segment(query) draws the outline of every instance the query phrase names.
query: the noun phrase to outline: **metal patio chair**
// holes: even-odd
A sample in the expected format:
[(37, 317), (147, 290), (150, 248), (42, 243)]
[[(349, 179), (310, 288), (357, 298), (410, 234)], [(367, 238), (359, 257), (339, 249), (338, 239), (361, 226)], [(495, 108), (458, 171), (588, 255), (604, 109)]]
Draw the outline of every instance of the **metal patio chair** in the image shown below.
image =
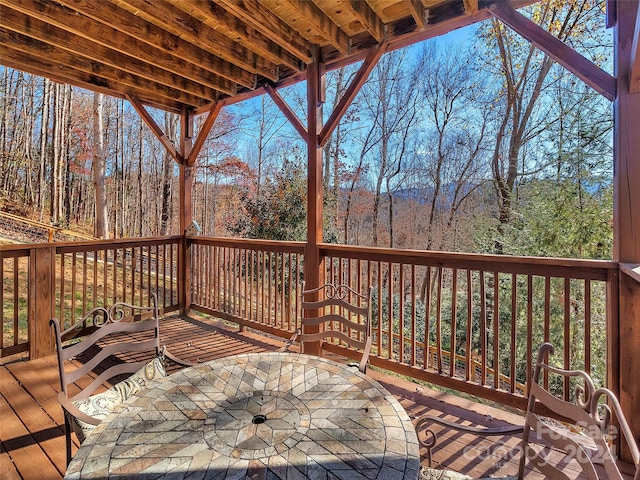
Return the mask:
[[(168, 359), (182, 366), (193, 365), (175, 357), (160, 347), (159, 328), (159, 314), (156, 295), (151, 294), (151, 306), (135, 306), (119, 301), (108, 308), (96, 307), (71, 327), (63, 331), (59, 320), (54, 318), (49, 321), (55, 337), (61, 389), (57, 397), (64, 411), (67, 464), (71, 461), (71, 430), (75, 432), (80, 443), (84, 442), (86, 436), (118, 405), (151, 383), (166, 376), (165, 363)], [(104, 382), (112, 383), (127, 376), (102, 393), (94, 394)], [(72, 362), (81, 356), (84, 362), (80, 367)]]
[[(311, 342), (324, 341), (329, 338), (336, 338), (354, 348), (363, 352), (358, 367), (362, 374), (366, 372), (372, 342), (371, 333), (371, 295), (373, 289), (369, 288), (366, 295), (360, 294), (346, 285), (336, 285), (329, 283), (314, 289), (305, 290), (302, 282), (301, 305), (302, 310), (301, 327), (297, 329), (281, 350), (286, 351), (294, 341), (300, 341), (302, 353), (304, 349), (304, 342)], [(316, 333), (304, 333), (307, 326), (319, 326), (320, 331)], [(309, 300), (310, 295), (319, 300)]]
[[(428, 427), (434, 423), (482, 436), (496, 436), (522, 432), (518, 477), (501, 477), (507, 479), (515, 478), (522, 479), (527, 460), (548, 479), (569, 479), (560, 466), (549, 461), (530, 443), (532, 433), (552, 447), (563, 451), (577, 461), (582, 473), (589, 479), (623, 480), (622, 476), (610, 447), (611, 428), (615, 429), (627, 442), (635, 468), (634, 480), (640, 480), (640, 455), (638, 447), (615, 395), (605, 387), (596, 389), (590, 376), (582, 371), (569, 371), (549, 365), (547, 360), (554, 350), (552, 344), (544, 343), (539, 350), (530, 391), (524, 426), (496, 428), (479, 428), (460, 425), (429, 415), (419, 417), (415, 426), (419, 435), (421, 428), (426, 428), (426, 440), (419, 436), (420, 443), (427, 448), (428, 467), (421, 468), (420, 475), (421, 480), (444, 479), (466, 480), (472, 478), (449, 470), (431, 469), (431, 455), (438, 436)], [(565, 381), (575, 379), (579, 382), (575, 388), (575, 400), (571, 402), (558, 398), (545, 389), (540, 377), (545, 371), (547, 375), (557, 375)], [(565, 428), (560, 422), (549, 419), (548, 414), (576, 427), (572, 429)], [(612, 412), (616, 419), (615, 428), (612, 422)]]

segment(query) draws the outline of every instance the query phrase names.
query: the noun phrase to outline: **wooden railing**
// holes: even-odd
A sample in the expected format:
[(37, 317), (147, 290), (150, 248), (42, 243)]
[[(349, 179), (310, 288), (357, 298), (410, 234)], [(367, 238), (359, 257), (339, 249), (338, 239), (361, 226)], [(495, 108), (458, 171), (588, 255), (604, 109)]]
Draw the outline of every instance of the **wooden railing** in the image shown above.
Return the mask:
[[(373, 286), (373, 343), (371, 364), (400, 374), (522, 408), (531, 376), (531, 360), (539, 344), (549, 339), (555, 346), (563, 367), (587, 370), (602, 384), (615, 362), (607, 367), (606, 351), (616, 352), (615, 335), (607, 335), (607, 327), (617, 328), (618, 263), (612, 262), (459, 254), (342, 246), (324, 244), (320, 246), (327, 281), (346, 283), (359, 292)], [(179, 309), (182, 236), (164, 238), (18, 246), (0, 246), (0, 274), (4, 285), (0, 292), (2, 332), (0, 350), (2, 356), (28, 350), (32, 357), (52, 351), (48, 319), (54, 316), (62, 319), (68, 327), (92, 307), (120, 301), (146, 305), (151, 291), (157, 292), (161, 307), (165, 312)], [(187, 237), (190, 304), (185, 307), (286, 339), (299, 325), (299, 288), (304, 274), (304, 243)], [(324, 349), (355, 358), (357, 354), (339, 343), (325, 344)], [(551, 387), (569, 397), (574, 389), (571, 384), (554, 385), (550, 378)]]
[(0, 277), (2, 281), (2, 287), (0, 291), (0, 313), (1, 317), (0, 356), (6, 356), (28, 350), (28, 329), (26, 323), (29, 313), (29, 271), (30, 249), (13, 247), (9, 248), (0, 246)]
[(191, 237), (191, 283), (192, 309), (284, 338), (288, 338), (298, 326), (298, 312), (299, 286), (302, 280), (304, 243)]
[(139, 305), (149, 305), (150, 292), (157, 292), (160, 308), (167, 312), (178, 309), (178, 270), (179, 248), (182, 236), (150, 239), (99, 241), (76, 243), (32, 245), (28, 247), (0, 246), (0, 275), (4, 285), (0, 293), (2, 335), (0, 339), (0, 357), (27, 351), (32, 357), (51, 352), (52, 346), (48, 322), (51, 317), (58, 317), (67, 328), (95, 306), (108, 305), (117, 301), (123, 301)]
[[(459, 254), (342, 246), (323, 244), (320, 253), (325, 259), (327, 281), (348, 284), (359, 292), (373, 285), (373, 339), (372, 364), (406, 376), (498, 401), (511, 406), (524, 407), (535, 352), (542, 341), (552, 341), (564, 367), (584, 369), (604, 384), (606, 377), (606, 327), (617, 315), (608, 299), (617, 297), (617, 262)], [(302, 276), (304, 244), (246, 240), (192, 238), (192, 309), (286, 338), (298, 325), (297, 289)], [(326, 350), (352, 357), (357, 354), (338, 344), (324, 344)], [(569, 398), (573, 393), (573, 384), (550, 385)]]
[[(610, 298), (617, 298), (617, 262), (461, 254), (323, 245), (320, 252), (326, 259), (328, 280), (349, 284), (356, 289), (364, 285), (374, 285), (374, 349), (372, 363), (388, 370), (518, 407), (525, 407), (525, 397), (517, 393), (522, 383), (525, 395), (532, 373), (532, 360), (539, 345), (546, 340), (556, 345), (556, 358), (562, 358), (563, 368), (585, 369), (604, 384), (606, 377), (606, 331), (617, 312), (611, 308)], [(550, 385), (568, 398), (573, 394), (573, 384)], [(338, 345), (326, 347), (337, 352), (344, 349)], [(455, 352), (456, 362), (448, 361), (451, 352)]]

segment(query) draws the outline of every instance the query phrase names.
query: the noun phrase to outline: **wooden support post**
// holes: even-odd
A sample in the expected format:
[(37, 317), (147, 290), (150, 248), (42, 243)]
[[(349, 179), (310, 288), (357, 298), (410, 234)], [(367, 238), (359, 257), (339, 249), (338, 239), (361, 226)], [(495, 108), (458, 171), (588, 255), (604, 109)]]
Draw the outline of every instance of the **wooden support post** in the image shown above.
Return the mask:
[[(307, 236), (304, 271), (305, 285), (306, 289), (312, 289), (324, 284), (325, 272), (324, 259), (321, 258), (319, 246), (323, 239), (323, 210), (322, 149), (318, 142), (318, 135), (322, 129), (323, 117), (324, 89), (324, 66), (316, 56), (313, 63), (308, 66), (307, 75), (307, 91), (308, 121), (307, 136), (308, 174)], [(321, 350), (319, 342), (311, 342), (305, 345), (305, 352), (314, 355), (321, 355)], [(314, 326), (306, 332), (310, 333), (319, 331), (318, 326)]]
[[(617, 83), (617, 96), (614, 106), (614, 261), (634, 265), (640, 264), (640, 159), (640, 93), (630, 93), (630, 73), (632, 66), (634, 35), (640, 21), (640, 5), (638, 0), (616, 1), (617, 6), (614, 34), (614, 49)], [(638, 377), (640, 366), (640, 303), (637, 299), (640, 288), (629, 276), (621, 272), (618, 294), (619, 325), (608, 330), (618, 337), (612, 339), (620, 348), (608, 351), (608, 364), (619, 378), (610, 380), (619, 397), (622, 408), (636, 439), (640, 439), (640, 416), (637, 409), (640, 404), (640, 384)], [(623, 459), (630, 460), (626, 446), (622, 444), (620, 453)]]
[[(54, 343), (49, 321), (54, 315), (54, 285), (55, 267), (54, 263), (55, 247), (48, 246), (34, 248), (30, 249), (29, 282), (29, 312), (28, 316), (29, 350), (30, 360), (50, 355), (54, 352)], [(62, 323), (65, 319), (60, 319)]]
[[(180, 164), (180, 233), (183, 237), (179, 256), (178, 295), (180, 313), (184, 315), (188, 314), (191, 302), (191, 248), (187, 241), (186, 234), (186, 230), (193, 220), (192, 209), (192, 196), (195, 170), (195, 166), (189, 165), (187, 161), (183, 160)], [(194, 125), (192, 112), (186, 108), (181, 112), (180, 147), (180, 154), (183, 159), (188, 159), (192, 146), (193, 129)]]

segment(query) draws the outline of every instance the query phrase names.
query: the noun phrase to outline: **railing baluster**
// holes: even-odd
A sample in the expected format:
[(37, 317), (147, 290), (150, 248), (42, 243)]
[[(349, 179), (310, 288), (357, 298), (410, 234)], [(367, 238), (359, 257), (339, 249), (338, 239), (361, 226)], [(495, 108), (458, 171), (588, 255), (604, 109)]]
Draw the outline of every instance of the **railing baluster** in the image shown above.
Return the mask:
[[(549, 343), (550, 339), (550, 311), (551, 305), (550, 298), (551, 294), (550, 289), (551, 283), (551, 279), (549, 276), (545, 276), (544, 291), (544, 341)], [(544, 388), (548, 390), (548, 372), (546, 369), (544, 372)]]
[(140, 263), (139, 266), (140, 270), (139, 281), (139, 301), (138, 305), (145, 305), (144, 298), (144, 268), (145, 246), (141, 246), (138, 248), (139, 252)]
[[(571, 321), (571, 284), (570, 279), (565, 277), (564, 280), (564, 323), (563, 327), (564, 333), (563, 357), (564, 369), (569, 370), (571, 369), (570, 359)], [(564, 400), (569, 402), (570, 390), (570, 382), (568, 378), (564, 376), (563, 381)]]
[[(0, 288), (0, 351), (4, 350), (4, 330), (5, 316), (4, 312), (5, 308), (4, 291), (4, 257), (0, 255), (0, 280), (2, 281), (2, 285)], [(16, 285), (14, 279), (14, 286)], [(15, 339), (15, 333), (14, 336)]]
[(485, 283), (484, 272), (482, 269), (479, 273), (480, 291), (480, 334), (479, 338), (480, 342), (481, 368), (481, 375), (480, 384), (485, 386), (487, 375), (487, 311), (486, 306)]
[(493, 293), (494, 301), (493, 324), (493, 366), (494, 388), (499, 389), (500, 373), (500, 341), (499, 337), (500, 311), (499, 289), (500, 283), (499, 272), (493, 272)]
[(425, 323), (424, 346), (424, 368), (427, 369), (429, 368), (430, 350), (430, 326), (431, 304), (431, 266), (426, 266), (425, 285)]
[(388, 264), (388, 308), (388, 330), (387, 334), (388, 342), (388, 353), (387, 358), (392, 359), (393, 357), (394, 342), (393, 331), (393, 269), (394, 265), (391, 261)]
[(88, 281), (87, 276), (87, 251), (83, 251), (83, 266), (82, 270), (83, 272), (82, 279), (83, 277), (82, 286), (82, 316), (86, 315), (87, 309), (87, 285)]
[(154, 292), (155, 290), (156, 295), (160, 295), (159, 288), (159, 268), (160, 256), (159, 249), (160, 251), (159, 245), (156, 245), (154, 249), (155, 261), (155, 267), (154, 271), (155, 275), (155, 287)]
[(471, 369), (474, 368), (473, 376), (475, 379), (475, 367), (472, 361), (471, 348), (472, 350), (472, 341), (473, 307), (472, 309), (473, 295), (472, 270), (467, 268), (467, 323), (465, 351), (465, 381), (471, 381)]
[(438, 278), (436, 300), (437, 298), (436, 311), (436, 351), (437, 355), (436, 359), (437, 363), (437, 369), (438, 373), (443, 373), (442, 344), (442, 298), (443, 276), (443, 271), (442, 267), (437, 267), (437, 274)]
[(526, 377), (526, 392), (527, 396), (530, 390), (532, 379), (533, 342), (533, 275), (529, 274), (527, 277), (527, 332)]
[(398, 264), (399, 274), (398, 296), (399, 298), (399, 320), (398, 318), (399, 326), (398, 330), (399, 332), (399, 356), (398, 360), (402, 363), (404, 362), (404, 300), (404, 264)]
[(266, 259), (265, 250), (260, 251), (261, 259), (261, 286), (260, 284), (261, 292), (261, 314), (260, 321), (263, 325), (265, 322), (265, 309), (266, 277), (265, 279), (266, 271)]
[[(65, 325), (65, 262), (65, 254), (62, 254), (60, 261), (60, 297), (59, 318), (61, 325)], [(74, 321), (72, 317), (71, 322), (72, 326)], [(16, 276), (16, 281), (15, 285), (18, 285)], [(17, 265), (14, 265), (14, 268), (17, 268)]]
[(456, 375), (455, 363), (456, 365), (456, 333), (457, 311), (457, 295), (458, 275), (458, 271), (455, 267), (452, 271), (451, 302), (451, 323), (450, 346), (450, 352), (449, 356), (450, 360), (450, 376), (453, 377)]
[(74, 321), (73, 319), (77, 317), (76, 312), (76, 296), (75, 292), (77, 291), (77, 252), (73, 252), (71, 255), (71, 287), (70, 292), (71, 308), (71, 312), (72, 324)]
[(13, 256), (13, 276), (14, 280), (13, 287), (13, 336), (14, 340), (13, 345), (17, 345), (19, 341), (19, 274), (20, 270), (19, 265), (19, 260), (17, 256)]
[(277, 324), (278, 305), (278, 275), (278, 256), (277, 252), (270, 252), (269, 273), (269, 288), (270, 294), (269, 303), (270, 307), (267, 325), (274, 326)]
[(584, 370), (589, 374), (591, 374), (591, 284), (590, 280), (585, 280), (585, 284), (584, 286), (585, 290), (584, 313), (584, 363)]
[(416, 266), (413, 264), (411, 264), (411, 287), (410, 285), (411, 298), (411, 365), (416, 365), (416, 353), (417, 347), (416, 343), (417, 331), (416, 324), (417, 318), (417, 308), (416, 291), (415, 287), (417, 282), (416, 275)]
[(511, 338), (510, 361), (510, 385), (511, 393), (516, 393), (516, 366), (517, 324), (517, 318), (518, 314), (517, 309), (517, 295), (518, 289), (517, 280), (517, 276), (514, 272), (511, 276), (511, 295), (512, 299), (511, 308)]

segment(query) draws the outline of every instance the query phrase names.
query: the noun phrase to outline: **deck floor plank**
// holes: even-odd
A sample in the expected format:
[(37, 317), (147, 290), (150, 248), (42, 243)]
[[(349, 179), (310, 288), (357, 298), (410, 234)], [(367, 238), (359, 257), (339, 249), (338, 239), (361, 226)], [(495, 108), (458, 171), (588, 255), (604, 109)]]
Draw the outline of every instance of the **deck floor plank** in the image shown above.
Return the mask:
[[(28, 361), (0, 359), (0, 479), (5, 480), (24, 479), (61, 480), (65, 461), (65, 444), (62, 411), (57, 401), (59, 383), (56, 357), (52, 355), (43, 359)], [(200, 317), (184, 319), (169, 315), (160, 322), (161, 344), (166, 344), (171, 353), (179, 358), (193, 362), (202, 362), (235, 354), (276, 350), (283, 343), (247, 329), (243, 332)], [(422, 387), (408, 381), (370, 369), (367, 373), (382, 384), (397, 397), (412, 419), (424, 414), (440, 416), (461, 423), (490, 426), (521, 424), (523, 417), (471, 401)], [(491, 475), (499, 476), (516, 474), (519, 460), (519, 436), (507, 436), (489, 439), (480, 439), (472, 435), (452, 431), (443, 427), (439, 432), (438, 446), (434, 453), (434, 466), (445, 465), (476, 477)], [(570, 478), (579, 478), (573, 465), (567, 465), (566, 472)], [(543, 476), (535, 472), (527, 472), (526, 480), (542, 480)], [(423, 464), (426, 464), (426, 451), (421, 451)], [(551, 452), (552, 456), (559, 457), (560, 452)]]
[[(0, 372), (0, 381), (2, 385), (2, 395), (0, 399), (0, 416), (2, 420), (0, 430), (0, 435), (4, 449), (10, 457), (20, 477), (24, 479), (36, 479), (40, 478), (49, 479), (61, 478), (61, 474), (66, 468), (64, 432), (49, 418), (47, 422), (43, 417), (48, 417), (39, 407), (35, 401), (24, 391), (7, 370), (3, 369)], [(56, 430), (52, 436), (51, 428)]]
[(7, 453), (3, 451), (0, 454), (0, 477), (4, 480), (20, 480), (20, 477), (11, 459)]
[(58, 425), (64, 425), (64, 419), (62, 410), (57, 400), (57, 395), (59, 391), (59, 378), (57, 369), (52, 368), (51, 365), (44, 359), (43, 358), (27, 362), (18, 362), (7, 365), (7, 369), (18, 381), (29, 394), (55, 422)]

